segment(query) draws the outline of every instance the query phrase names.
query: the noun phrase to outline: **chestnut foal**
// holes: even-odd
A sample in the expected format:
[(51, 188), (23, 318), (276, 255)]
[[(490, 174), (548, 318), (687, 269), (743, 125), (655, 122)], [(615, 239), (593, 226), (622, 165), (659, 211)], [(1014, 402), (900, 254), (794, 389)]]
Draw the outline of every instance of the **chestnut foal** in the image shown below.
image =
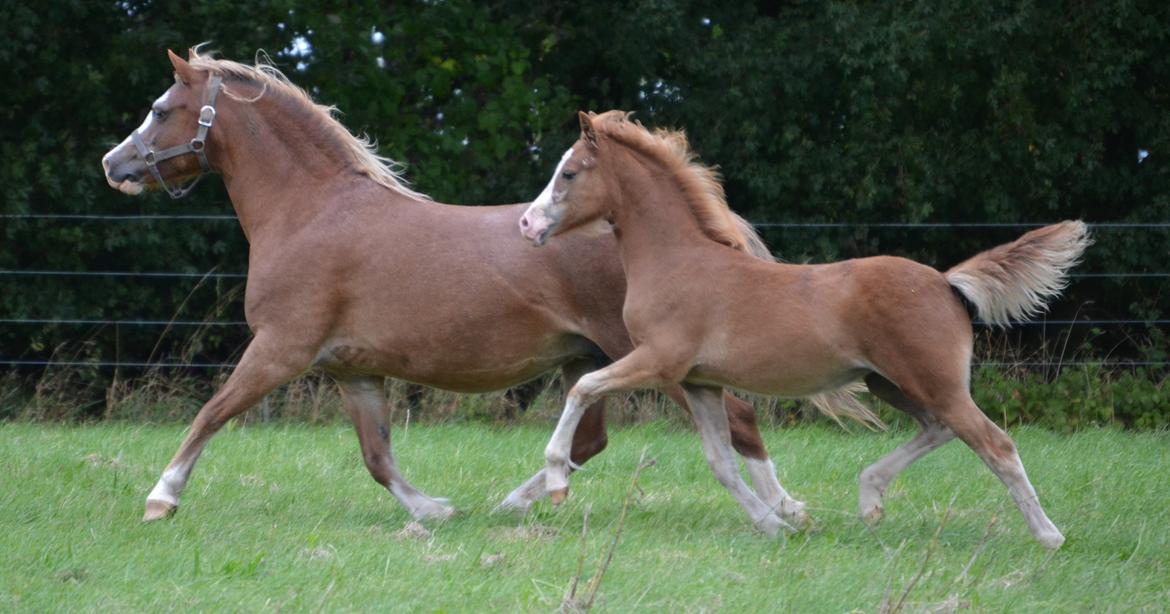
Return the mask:
[[(445, 518), (453, 512), (448, 502), (419, 493), (400, 473), (391, 452), (389, 410), (384, 391), (384, 375), (460, 392), (486, 392), (522, 383), (559, 366), (566, 384), (633, 349), (620, 317), (625, 282), (613, 237), (580, 238), (539, 255), (519, 236), (505, 234), (526, 206), (466, 207), (437, 204), (405, 187), (394, 170), (394, 162), (376, 156), (365, 141), (354, 137), (321, 106), (269, 65), (248, 66), (192, 52), (188, 61), (170, 53), (176, 81), (154, 104), (144, 124), (102, 159), (109, 185), (131, 195), (153, 187), (180, 198), (205, 171), (221, 172), (250, 248), (245, 307), (247, 320), (255, 335), (227, 382), (199, 411), (187, 436), (147, 498), (144, 520), (155, 520), (174, 512), (195, 463), (208, 441), (228, 420), (249, 408), (271, 390), (313, 367), (323, 368), (338, 382), (369, 472), (417, 518)], [(726, 400), (735, 448), (743, 455), (759, 495), (777, 506), (786, 498), (760, 439), (751, 405), (729, 396)], [(572, 437), (570, 460), (579, 465), (606, 447), (604, 406), (592, 403)], [(548, 491), (539, 472), (505, 498), (501, 508), (525, 511)], [(681, 387), (664, 391), (686, 407)]]
[(792, 398), (823, 393), (863, 379), (873, 393), (916, 419), (922, 427), (916, 438), (861, 472), (861, 514), (871, 523), (882, 517), (882, 493), (898, 471), (958, 435), (1006, 485), (1037, 541), (1053, 549), (1065, 540), (1042, 509), (1011, 439), (982, 413), (968, 393), (973, 337), (970, 318), (956, 291), (973, 303), (982, 319), (1001, 325), (1035, 313), (1064, 287), (1067, 270), (1076, 263), (1089, 242), (1084, 223), (1066, 222), (1031, 231), (1016, 241), (979, 254), (944, 273), (903, 258), (873, 257), (822, 265), (793, 265), (759, 261), (728, 247), (741, 240), (716, 174), (696, 162), (682, 132), (648, 131), (621, 111), (602, 114), (580, 114), (581, 136), (563, 158), (549, 184), (520, 220), (521, 233), (539, 246), (558, 234), (601, 223), (612, 225), (628, 280), (623, 316), (636, 348), (610, 366), (582, 376), (569, 393), (562, 417), (546, 450), (545, 480), (555, 501), (564, 497), (571, 436), (584, 409), (608, 392), (682, 384), (700, 432), (706, 456), (717, 478), (733, 493), (754, 523), (763, 530), (782, 525), (769, 506), (748, 490), (737, 472), (729, 444), (729, 427), (722, 408), (723, 386)]

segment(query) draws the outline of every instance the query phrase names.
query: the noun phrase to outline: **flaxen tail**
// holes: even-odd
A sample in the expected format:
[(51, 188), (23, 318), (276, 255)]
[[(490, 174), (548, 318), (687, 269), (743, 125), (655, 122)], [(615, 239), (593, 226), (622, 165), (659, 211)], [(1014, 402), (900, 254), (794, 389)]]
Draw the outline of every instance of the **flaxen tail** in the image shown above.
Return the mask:
[(1015, 241), (983, 252), (952, 268), (945, 273), (946, 280), (975, 306), (978, 316), (987, 323), (1007, 327), (1011, 322), (1025, 320), (1042, 312), (1048, 300), (1058, 295), (1066, 287), (1068, 270), (1079, 263), (1084, 250), (1092, 243), (1086, 225), (1079, 221), (1065, 221), (1028, 232)]

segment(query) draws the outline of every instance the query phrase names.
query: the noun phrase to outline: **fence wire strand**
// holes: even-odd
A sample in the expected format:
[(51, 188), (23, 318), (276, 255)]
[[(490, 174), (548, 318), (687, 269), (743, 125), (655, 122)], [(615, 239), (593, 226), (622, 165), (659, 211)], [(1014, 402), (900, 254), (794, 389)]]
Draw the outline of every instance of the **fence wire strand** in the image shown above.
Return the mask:
[[(1038, 222), (892, 222), (868, 223), (834, 222), (761, 222), (753, 224), (756, 228), (790, 230), (863, 229), (936, 230), (940, 229), (981, 230), (1042, 227), (1050, 223)], [(0, 219), (18, 220), (102, 222), (160, 222), (183, 221), (206, 222), (236, 222), (236, 215), (193, 213), (152, 214), (91, 214), (9, 213), (0, 215)], [(23, 278), (36, 277), (135, 278), (154, 279), (246, 279), (247, 272), (123, 271), (79, 271), (28, 269), (0, 269), (0, 276)], [(205, 321), (142, 319), (8, 318), (0, 320), (3, 325), (151, 327), (245, 327), (246, 321)], [(34, 367), (138, 368), (150, 369), (231, 369), (236, 363), (203, 362), (79, 361), (0, 358), (0, 365)], [(1005, 362), (977, 362), (972, 366), (1014, 367), (1103, 366), (1125, 368), (1170, 366), (1170, 361), (1093, 361)], [(1042, 320), (1016, 323), (1023, 326), (1169, 326), (1170, 319), (1087, 319), (1083, 320)], [(1170, 272), (1120, 272), (1071, 273), (1070, 278), (1093, 279), (1170, 279)], [(1170, 230), (1170, 222), (1103, 222), (1087, 224), (1093, 230)], [(976, 320), (974, 325), (987, 326), (983, 322)]]

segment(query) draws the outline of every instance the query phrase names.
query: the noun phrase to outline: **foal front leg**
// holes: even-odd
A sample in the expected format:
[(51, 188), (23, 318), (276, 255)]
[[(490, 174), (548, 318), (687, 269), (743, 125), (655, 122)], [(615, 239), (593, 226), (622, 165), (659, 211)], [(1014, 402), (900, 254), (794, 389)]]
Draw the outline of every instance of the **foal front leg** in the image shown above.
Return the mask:
[(419, 491), (400, 474), (391, 450), (390, 439), (389, 407), (384, 393), (384, 378), (367, 376), (349, 377), (335, 375), (347, 411), (356, 429), (365, 464), (374, 480), (389, 490), (416, 519), (432, 518), (443, 519), (450, 517), (455, 511), (445, 499), (432, 498)]
[(731, 435), (722, 390), (718, 388), (684, 385), (687, 400), (692, 412), (702, 440), (703, 449), (708, 462), (717, 479), (732, 495), (746, 512), (756, 528), (770, 536), (776, 535), (781, 528), (794, 533), (794, 528), (779, 517), (770, 505), (762, 501), (745, 483), (739, 473), (731, 443)]
[[(722, 398), (730, 431), (731, 445), (741, 457), (751, 479), (752, 486), (758, 497), (774, 511), (778, 511), (787, 522), (798, 527), (810, 526), (813, 522), (805, 509), (806, 504), (791, 497), (779, 482), (774, 465), (765, 447), (757, 425), (755, 410), (752, 404), (724, 391)], [(682, 387), (668, 387), (665, 392), (681, 406), (688, 410), (698, 425), (686, 393)]]
[(228, 420), (250, 408), (274, 388), (288, 381), (306, 369), (311, 359), (310, 353), (294, 351), (282, 346), (272, 336), (260, 336), (251, 342), (225, 384), (200, 410), (193, 421), (187, 436), (147, 498), (143, 520), (149, 522), (169, 516), (177, 510), (180, 496), (188, 481), (194, 465), (209, 440)]
[(545, 450), (546, 466), (544, 472), (546, 488), (553, 503), (558, 505), (567, 497), (571, 447), (576, 429), (586, 409), (607, 393), (620, 390), (658, 387), (668, 382), (662, 375), (663, 371), (651, 351), (643, 345), (616, 362), (604, 368), (582, 376), (568, 394), (565, 407), (554, 432)]
[[(598, 398), (587, 407), (574, 433), (571, 454), (571, 467), (578, 467), (605, 449), (607, 442), (605, 419), (605, 398)], [(512, 491), (492, 512), (517, 512), (521, 514), (527, 513), (535, 502), (548, 494), (545, 481), (545, 473), (542, 469)], [(566, 394), (584, 374), (597, 368), (597, 363), (591, 359), (572, 360), (561, 367), (563, 387)]]

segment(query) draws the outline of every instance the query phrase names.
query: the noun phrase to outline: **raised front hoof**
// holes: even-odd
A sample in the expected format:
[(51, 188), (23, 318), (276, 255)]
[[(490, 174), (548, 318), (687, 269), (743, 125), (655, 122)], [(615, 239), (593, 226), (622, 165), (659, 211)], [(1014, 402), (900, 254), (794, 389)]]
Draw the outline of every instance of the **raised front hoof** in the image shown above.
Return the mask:
[(558, 506), (564, 502), (568, 498), (569, 488), (566, 486), (559, 489), (549, 491), (549, 497), (551, 502), (554, 506)]
[(1060, 548), (1065, 541), (1065, 537), (1058, 531), (1053, 531), (1035, 535), (1036, 539), (1046, 548), (1050, 550), (1055, 550)]
[(523, 516), (528, 514), (534, 502), (521, 496), (515, 492), (513, 492), (492, 510), (492, 514), (513, 514)]
[(164, 501), (154, 500), (147, 500), (143, 518), (143, 522), (151, 522), (173, 516), (177, 510), (177, 506)]
[(884, 509), (880, 506), (874, 506), (867, 511), (863, 511), (862, 519), (867, 526), (873, 527), (879, 524), (884, 515)]

